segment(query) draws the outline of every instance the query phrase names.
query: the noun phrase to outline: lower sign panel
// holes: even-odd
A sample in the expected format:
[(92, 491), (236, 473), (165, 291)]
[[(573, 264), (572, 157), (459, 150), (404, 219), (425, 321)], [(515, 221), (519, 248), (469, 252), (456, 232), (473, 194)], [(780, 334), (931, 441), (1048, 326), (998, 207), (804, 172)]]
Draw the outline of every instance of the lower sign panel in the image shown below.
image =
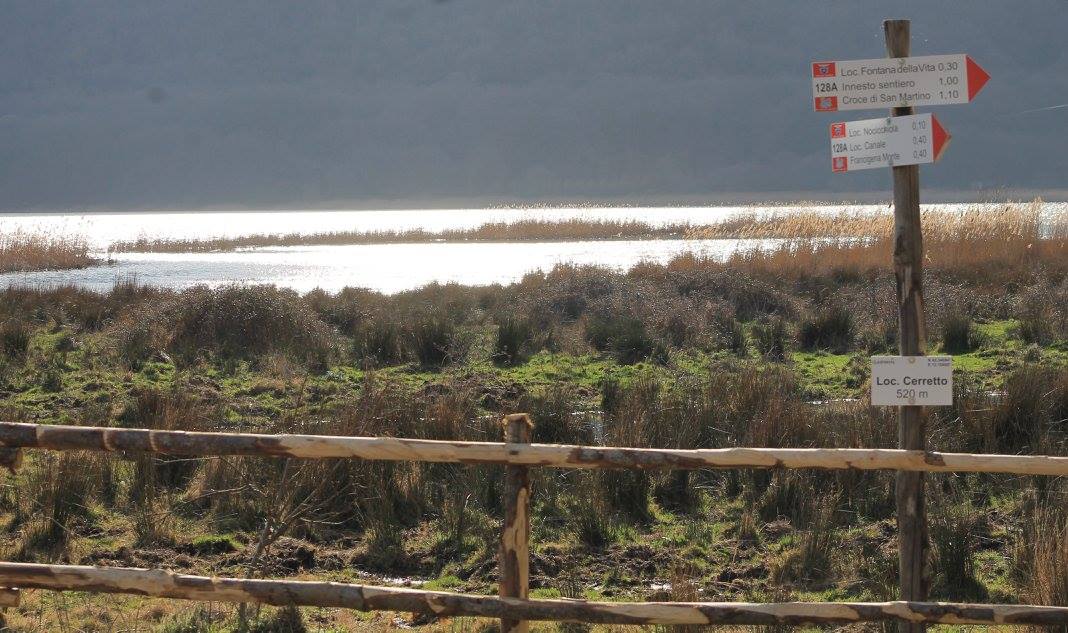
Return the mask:
[(953, 387), (952, 378), (952, 357), (948, 356), (920, 357), (886, 356), (872, 356), (871, 405), (876, 406), (947, 406), (952, 404)]
[(837, 173), (867, 169), (929, 163), (937, 161), (951, 138), (932, 113), (923, 114), (835, 123), (830, 125), (832, 171)]

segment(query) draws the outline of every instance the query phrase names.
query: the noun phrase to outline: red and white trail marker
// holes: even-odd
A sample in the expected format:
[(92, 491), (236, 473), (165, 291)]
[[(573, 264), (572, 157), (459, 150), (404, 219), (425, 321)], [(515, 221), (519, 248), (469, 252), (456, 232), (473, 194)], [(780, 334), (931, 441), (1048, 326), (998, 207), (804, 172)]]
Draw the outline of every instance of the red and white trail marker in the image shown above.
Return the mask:
[(834, 123), (830, 125), (831, 159), (832, 171), (837, 173), (867, 169), (929, 163), (938, 160), (951, 138), (932, 113)]
[(819, 112), (899, 107), (961, 104), (970, 102), (988, 81), (989, 75), (966, 54), (817, 62), (812, 63), (813, 108)]

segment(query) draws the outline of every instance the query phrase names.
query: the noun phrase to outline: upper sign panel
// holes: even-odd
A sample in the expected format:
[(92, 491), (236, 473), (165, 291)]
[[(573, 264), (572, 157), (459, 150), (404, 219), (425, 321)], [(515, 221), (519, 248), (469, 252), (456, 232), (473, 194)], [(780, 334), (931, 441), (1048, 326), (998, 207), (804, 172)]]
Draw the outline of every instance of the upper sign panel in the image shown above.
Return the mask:
[(989, 75), (965, 54), (898, 58), (816, 62), (812, 63), (812, 78), (814, 109), (821, 112), (898, 107), (960, 104), (969, 102), (987, 82)]

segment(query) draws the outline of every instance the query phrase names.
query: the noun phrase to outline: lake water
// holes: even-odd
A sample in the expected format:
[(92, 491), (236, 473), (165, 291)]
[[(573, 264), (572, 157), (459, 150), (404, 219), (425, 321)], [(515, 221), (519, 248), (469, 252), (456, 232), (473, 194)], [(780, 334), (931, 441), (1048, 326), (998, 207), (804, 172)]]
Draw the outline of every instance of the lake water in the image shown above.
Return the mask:
[[(591, 264), (624, 270), (644, 261), (664, 263), (683, 253), (723, 259), (736, 250), (771, 244), (773, 240), (639, 240), (560, 242), (395, 244), (377, 245), (268, 247), (231, 252), (178, 254), (124, 253), (114, 255), (109, 265), (69, 271), (48, 271), (0, 275), (0, 286), (73, 284), (105, 291), (117, 281), (134, 277), (141, 283), (178, 288), (199, 284), (266, 283), (306, 291), (318, 288), (333, 292), (347, 286), (364, 287), (390, 293), (418, 287), (433, 282), (475, 284), (510, 283), (535, 270), (547, 271), (559, 263)], [(753, 211), (884, 212), (885, 205), (792, 206), (788, 207), (679, 207), (555, 208), (353, 211), (307, 211), (0, 215), (0, 232), (24, 231), (83, 236), (103, 258), (109, 243), (140, 238), (204, 238), (240, 236), (255, 233), (305, 233), (421, 229), (432, 231), (527, 219), (563, 220), (568, 219), (640, 220), (655, 225), (679, 223), (712, 224), (739, 213)], [(947, 210), (975, 205), (938, 205)]]

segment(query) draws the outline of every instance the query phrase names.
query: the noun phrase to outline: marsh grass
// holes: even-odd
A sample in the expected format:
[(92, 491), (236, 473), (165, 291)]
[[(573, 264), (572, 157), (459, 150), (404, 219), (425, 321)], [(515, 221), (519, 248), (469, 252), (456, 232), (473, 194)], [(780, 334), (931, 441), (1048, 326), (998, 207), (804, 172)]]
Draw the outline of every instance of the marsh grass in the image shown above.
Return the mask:
[(0, 323), (0, 353), (4, 358), (20, 360), (24, 358), (29, 348), (31, 336), (31, 328), (23, 321), (12, 318)]
[[(311, 233), (263, 234), (205, 239), (140, 239), (113, 243), (109, 249), (113, 252), (189, 252), (226, 251), (269, 246), (335, 245), (450, 242), (499, 242), (664, 239), (778, 239), (791, 241), (790, 248), (804, 247), (801, 242), (811, 241), (815, 244), (827, 240), (861, 242), (888, 240), (892, 233), (893, 219), (891, 213), (846, 211), (837, 213), (809, 211), (742, 212), (717, 222), (703, 225), (684, 223), (656, 225), (636, 220), (594, 220), (579, 218), (560, 220), (532, 219), (507, 222), (489, 222), (475, 227), (429, 231), (422, 229), (375, 231), (344, 231)], [(940, 245), (983, 243), (1005, 236), (1028, 242), (1039, 240), (1064, 241), (1068, 236), (1068, 223), (1063, 213), (1042, 217), (1040, 199), (1030, 203), (1008, 203), (1002, 206), (978, 205), (959, 211), (933, 209), (923, 212), (924, 238)], [(966, 253), (944, 253), (941, 258), (962, 265), (975, 259), (975, 255)]]
[(970, 599), (980, 601), (986, 598), (985, 591), (976, 578), (975, 555), (982, 539), (988, 535), (986, 517), (982, 510), (972, 507), (965, 499), (949, 499), (929, 515), (930, 538), (934, 557), (933, 566), (936, 571), (933, 589), (935, 595), (944, 598)]
[[(968, 279), (999, 279), (1003, 284), (1028, 274), (1038, 264), (1059, 275), (1068, 270), (1068, 212), (1061, 211), (1043, 214), (1041, 200), (1029, 203), (1004, 205), (995, 209), (977, 206), (959, 212), (928, 210), (923, 213), (925, 263), (928, 269), (946, 272)], [(799, 213), (745, 216), (700, 231), (692, 235), (707, 238), (732, 236), (784, 239), (781, 245), (734, 253), (728, 260), (729, 265), (745, 270), (782, 274), (792, 277), (815, 275), (862, 276), (873, 270), (886, 268), (893, 259), (893, 217), (889, 214), (835, 214)]]
[(376, 231), (371, 232), (347, 231), (312, 233), (258, 234), (229, 238), (197, 239), (158, 239), (140, 238), (136, 240), (116, 242), (109, 247), (112, 252), (188, 252), (227, 251), (270, 246), (388, 244), (450, 242), (503, 242), (668, 239), (683, 239), (694, 230), (690, 224), (676, 224), (657, 226), (634, 220), (589, 220), (577, 218), (560, 221), (532, 219), (509, 222), (493, 222), (470, 228), (429, 231), (423, 229)]
[[(783, 212), (754, 212), (739, 214), (713, 225), (695, 228), (692, 235), (708, 238), (795, 239), (846, 238), (867, 239), (891, 236), (893, 229), (893, 215), (889, 210), (885, 212), (863, 212), (851, 211), (835, 212), (797, 211)], [(1063, 211), (1055, 211), (1042, 217), (1042, 200), (1037, 199), (1030, 202), (1012, 202), (1001, 205), (975, 205), (956, 211), (935, 208), (922, 211), (922, 222), (925, 238), (941, 242), (948, 240), (983, 240), (998, 236), (1013, 236), (1020, 239), (1068, 239), (1068, 218)]]
[(1025, 524), (1022, 537), (1017, 545), (1016, 557), (1020, 575), (1025, 581), (1028, 598), (1038, 604), (1068, 606), (1068, 562), (1068, 514), (1063, 507), (1035, 507), (1029, 522)]
[(974, 322), (968, 314), (961, 312), (955, 311), (945, 315), (942, 321), (941, 328), (942, 350), (951, 354), (958, 354), (968, 352), (978, 348), (982, 342), (982, 337), (974, 326)]
[(334, 332), (297, 293), (272, 286), (229, 285), (214, 289), (200, 286), (171, 295), (164, 300), (142, 304), (119, 319), (113, 329), (112, 338), (116, 352), (128, 365), (135, 366), (164, 352), (187, 366), (207, 356), (254, 360), (274, 352), (283, 352), (312, 366), (323, 367), (336, 351), (338, 342)]
[(821, 350), (829, 350), (837, 354), (845, 353), (852, 348), (855, 336), (855, 321), (851, 312), (843, 306), (837, 305), (831, 305), (820, 308), (817, 314), (807, 319), (803, 320), (799, 327), (798, 336), (801, 348), (808, 351)]
[(16, 511), (16, 524), (21, 526), (21, 540), (15, 557), (21, 560), (33, 560), (40, 554), (51, 560), (63, 553), (76, 535), (84, 533), (95, 520), (93, 502), (110, 482), (111, 473), (106, 456), (92, 454), (64, 453), (44, 456), (34, 462), (24, 477), (22, 488), (23, 493)]
[(83, 268), (100, 262), (91, 256), (88, 242), (81, 236), (60, 236), (37, 232), (14, 231), (16, 232), (0, 232), (0, 273)]

